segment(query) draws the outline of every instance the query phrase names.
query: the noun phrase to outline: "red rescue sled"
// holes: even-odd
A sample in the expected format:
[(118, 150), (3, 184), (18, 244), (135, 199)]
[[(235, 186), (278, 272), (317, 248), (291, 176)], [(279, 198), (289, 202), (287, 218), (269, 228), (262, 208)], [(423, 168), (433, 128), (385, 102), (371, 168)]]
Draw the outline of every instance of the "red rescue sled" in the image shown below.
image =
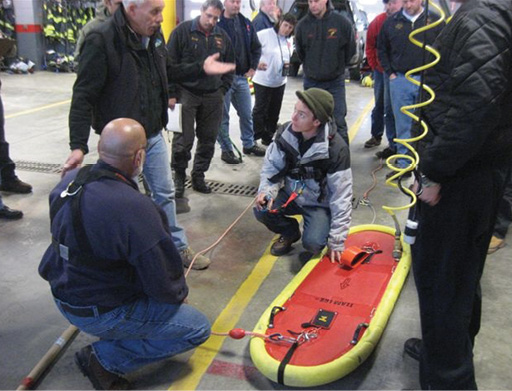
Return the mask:
[(398, 260), (393, 257), (395, 241), (394, 230), (388, 227), (373, 225), (353, 227), (346, 242), (343, 265), (331, 263), (328, 257), (309, 261), (304, 267), (264, 313), (254, 331), (272, 336), (266, 339), (252, 338), (250, 347), (251, 356), (256, 366), (262, 373), (275, 382), (291, 386), (310, 387), (328, 383), (344, 376), (353, 370), (367, 358), (377, 343), (388, 320), (410, 268), (410, 252), (407, 244), (401, 243), (402, 253)]

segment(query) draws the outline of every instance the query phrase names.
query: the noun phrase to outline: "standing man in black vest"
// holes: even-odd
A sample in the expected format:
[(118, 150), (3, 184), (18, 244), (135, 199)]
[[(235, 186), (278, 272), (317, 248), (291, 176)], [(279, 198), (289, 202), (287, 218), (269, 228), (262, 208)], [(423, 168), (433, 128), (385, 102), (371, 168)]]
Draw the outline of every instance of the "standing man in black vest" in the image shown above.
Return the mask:
[[(182, 133), (174, 133), (172, 145), (172, 167), (175, 172), (176, 198), (183, 198), (185, 190), (186, 170), (196, 136), (197, 144), (191, 176), (193, 189), (202, 193), (211, 193), (211, 189), (205, 181), (205, 173), (208, 169), (214, 154), (216, 140), (222, 119), (224, 96), (231, 86), (233, 78), (232, 72), (222, 75), (212, 75), (202, 74), (196, 78), (177, 83), (173, 82), (171, 73), (169, 87), (170, 91), (169, 100), (171, 109), (178, 102), (182, 104)], [(171, 63), (179, 67), (185, 67), (199, 60), (203, 60), (213, 54), (217, 54), (219, 61), (234, 64), (235, 56), (231, 41), (227, 34), (217, 23), (223, 10), (223, 6), (221, 0), (206, 0), (201, 7), (201, 15), (192, 20), (183, 22), (176, 27), (169, 40), (168, 47)]]
[(330, 9), (328, 0), (308, 0), (309, 9), (308, 13), (297, 25), (295, 34), (297, 54), (303, 63), (304, 77), (303, 84), (305, 90), (314, 87), (322, 89), (331, 93), (335, 103), (333, 116), (336, 121), (338, 131), (347, 144), (349, 143), (348, 130), (345, 118), (347, 112), (345, 88), (345, 67), (355, 52), (355, 43), (354, 30), (349, 20), (344, 16)]

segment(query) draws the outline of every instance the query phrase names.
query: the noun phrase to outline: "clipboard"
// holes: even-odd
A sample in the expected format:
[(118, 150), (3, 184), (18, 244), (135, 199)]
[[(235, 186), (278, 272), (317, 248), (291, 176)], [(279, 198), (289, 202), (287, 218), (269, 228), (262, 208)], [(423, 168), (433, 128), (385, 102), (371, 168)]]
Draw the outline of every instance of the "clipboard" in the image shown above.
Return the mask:
[(169, 108), (168, 109), (168, 122), (166, 126), (166, 130), (172, 132), (182, 133), (182, 104), (180, 103), (176, 103), (175, 106), (174, 111)]

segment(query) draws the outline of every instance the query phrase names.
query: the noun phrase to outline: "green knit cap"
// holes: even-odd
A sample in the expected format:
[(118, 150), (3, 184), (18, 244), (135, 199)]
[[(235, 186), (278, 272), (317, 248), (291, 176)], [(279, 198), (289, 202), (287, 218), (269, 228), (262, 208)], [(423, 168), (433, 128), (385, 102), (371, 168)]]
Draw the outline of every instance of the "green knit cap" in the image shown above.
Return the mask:
[(305, 91), (296, 91), (297, 97), (303, 101), (313, 113), (316, 118), (323, 124), (327, 122), (333, 113), (334, 107), (334, 100), (332, 95), (328, 92), (322, 89), (316, 88), (311, 88)]

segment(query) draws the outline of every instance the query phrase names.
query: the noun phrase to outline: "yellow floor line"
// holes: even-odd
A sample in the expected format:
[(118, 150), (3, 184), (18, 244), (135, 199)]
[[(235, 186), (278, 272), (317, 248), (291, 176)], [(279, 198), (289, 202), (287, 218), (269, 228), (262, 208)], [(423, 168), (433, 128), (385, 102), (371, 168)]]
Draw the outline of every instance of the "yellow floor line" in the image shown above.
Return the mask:
[(350, 143), (351, 142), (353, 141), (360, 129), (362, 124), (373, 108), (375, 102), (373, 97), (365, 107), (355, 122), (351, 127), (348, 133)]
[[(278, 258), (269, 254), (270, 246), (256, 265), (248, 277), (239, 288), (226, 307), (221, 313), (212, 326), (212, 331), (222, 332), (226, 332), (235, 327), (239, 319), (252, 298), (257, 292), (260, 286), (269, 274), (273, 268), (275, 263)], [(214, 359), (221, 347), (226, 337), (211, 336), (204, 344), (197, 348), (191, 357), (188, 361), (188, 366), (190, 370), (189, 374), (183, 378), (175, 381), (168, 390), (195, 390), (202, 377)]]
[(43, 106), (38, 107), (14, 113), (5, 116), (6, 119), (12, 118), (44, 110), (50, 108), (70, 103), (71, 101), (69, 98), (68, 100), (57, 102)]
[[(212, 326), (212, 330), (218, 332), (226, 332), (234, 328), (251, 300), (256, 293), (263, 282), (273, 269), (275, 263), (278, 258), (270, 254), (270, 244), (269, 246), (250, 274), (240, 287), (216, 320)], [(175, 380), (168, 390), (195, 390), (204, 375), (222, 346), (226, 337), (212, 336), (202, 345), (196, 349), (188, 361), (188, 374), (181, 379)], [(354, 139), (360, 129), (363, 122), (373, 107), (374, 103), (374, 99), (372, 98), (349, 131), (349, 138), (351, 142)]]

